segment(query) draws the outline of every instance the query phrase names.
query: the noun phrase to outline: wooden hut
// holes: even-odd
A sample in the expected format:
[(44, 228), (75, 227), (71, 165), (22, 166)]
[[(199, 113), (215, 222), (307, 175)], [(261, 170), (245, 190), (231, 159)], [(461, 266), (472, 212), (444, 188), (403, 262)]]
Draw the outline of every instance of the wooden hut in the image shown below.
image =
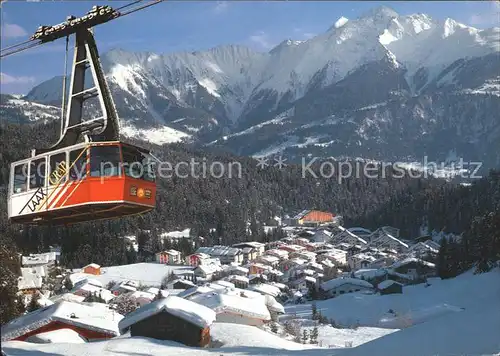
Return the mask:
[(119, 329), (122, 334), (130, 330), (131, 336), (140, 336), (164, 340), (170, 340), (182, 343), (188, 346), (205, 347), (210, 343), (210, 325), (216, 320), (216, 313), (209, 308), (191, 301), (174, 296), (169, 296), (166, 298), (160, 299), (144, 306), (129, 314), (119, 322)]

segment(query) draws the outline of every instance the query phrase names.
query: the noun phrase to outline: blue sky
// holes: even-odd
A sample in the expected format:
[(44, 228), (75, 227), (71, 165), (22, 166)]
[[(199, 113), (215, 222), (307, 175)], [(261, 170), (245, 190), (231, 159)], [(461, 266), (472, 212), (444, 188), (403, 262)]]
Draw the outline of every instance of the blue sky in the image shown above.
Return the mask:
[[(499, 6), (490, 1), (430, 2), (417, 1), (411, 2), (376, 2), (372, 1), (348, 2), (285, 1), (281, 2), (197, 1), (168, 1), (96, 28), (95, 33), (101, 53), (114, 48), (136, 51), (153, 51), (159, 53), (200, 50), (224, 44), (240, 44), (266, 51), (287, 38), (303, 40), (325, 31), (340, 17), (355, 18), (371, 8), (383, 5), (390, 6), (400, 14), (426, 13), (437, 19), (452, 18), (460, 22), (480, 28), (499, 26)], [(25, 40), (42, 24), (55, 24), (63, 21), (68, 14), (84, 15), (96, 1), (32, 1), (24, 2), (8, 0), (2, 3), (2, 17), (1, 48)], [(64, 39), (9, 57), (0, 61), (1, 82), (0, 89), (2, 93), (27, 93), (31, 87), (56, 75), (62, 75), (64, 64)], [(129, 2), (110, 1), (112, 6), (118, 7)]]

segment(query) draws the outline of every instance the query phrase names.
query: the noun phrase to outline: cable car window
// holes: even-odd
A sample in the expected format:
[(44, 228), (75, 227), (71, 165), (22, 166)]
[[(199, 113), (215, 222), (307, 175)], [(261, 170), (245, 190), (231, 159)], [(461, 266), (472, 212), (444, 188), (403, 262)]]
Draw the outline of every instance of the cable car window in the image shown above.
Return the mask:
[(13, 185), (13, 193), (21, 193), (26, 191), (27, 189), (27, 184), (28, 170), (27, 163), (23, 164), (22, 164), (15, 166), (14, 170)]
[(111, 176), (116, 176), (120, 175), (119, 164), (120, 166), (120, 153), (119, 146), (95, 146), (91, 147), (90, 156), (90, 174), (92, 177)]
[(133, 178), (146, 180), (149, 181), (154, 181), (155, 177), (153, 163), (149, 155), (146, 154), (133, 147), (123, 145), (122, 148), (123, 160), (123, 164), (125, 175)]
[(84, 179), (87, 173), (87, 151), (86, 153), (87, 148), (71, 151), (69, 154), (70, 169), (69, 174), (69, 180), (79, 180)]
[(52, 155), (49, 160), (50, 162), (49, 166), (50, 168), (49, 178), (48, 180), (50, 185), (57, 185), (66, 182), (67, 174), (66, 151), (58, 154)]
[(42, 158), (32, 161), (30, 164), (30, 172), (29, 174), (30, 178), (29, 185), (29, 189), (37, 189), (45, 186), (46, 168), (46, 158)]

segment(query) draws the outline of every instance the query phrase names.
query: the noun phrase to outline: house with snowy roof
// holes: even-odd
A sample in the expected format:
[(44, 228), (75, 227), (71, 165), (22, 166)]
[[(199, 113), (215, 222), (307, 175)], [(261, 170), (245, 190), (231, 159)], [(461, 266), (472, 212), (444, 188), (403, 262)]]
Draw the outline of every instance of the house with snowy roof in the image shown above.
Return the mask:
[(38, 266), (34, 267), (25, 267), (21, 268), (21, 276), (18, 277), (18, 290), (24, 294), (32, 294), (41, 289), (43, 283), (43, 279), (45, 276), (45, 270), (43, 266)]
[(187, 265), (194, 267), (196, 267), (201, 264), (205, 263), (205, 265), (208, 260), (210, 260), (210, 255), (203, 253), (195, 253), (185, 257), (185, 261)]
[(411, 279), (415, 279), (433, 277), (436, 275), (436, 266), (432, 263), (415, 257), (411, 257), (396, 262), (388, 267), (393, 271), (399, 274), (405, 275), (410, 277)]
[(356, 270), (360, 269), (369, 268), (373, 262), (374, 262), (378, 259), (376, 258), (370, 254), (366, 253), (359, 253), (348, 257), (347, 260), (348, 265), (352, 270)]
[(309, 226), (317, 226), (321, 224), (330, 223), (334, 221), (335, 215), (329, 212), (320, 211), (316, 210), (304, 210), (292, 217), (289, 222), (294, 225)]
[(380, 293), (381, 295), (394, 294), (402, 294), (403, 292), (403, 285), (393, 280), (388, 279), (383, 281), (377, 285), (377, 289)]
[(370, 246), (380, 249), (388, 248), (389, 249), (393, 249), (399, 252), (406, 252), (409, 247), (408, 243), (402, 241), (399, 237), (399, 230), (391, 227), (386, 226), (378, 229), (372, 233), (371, 237)]
[(281, 292), (281, 290), (277, 287), (273, 285), (265, 283), (261, 283), (250, 286), (248, 289), (262, 294), (265, 295), (269, 295), (275, 297), (277, 297)]
[[(439, 244), (433, 242), (433, 244), (430, 244), (426, 242), (417, 242), (417, 243), (410, 246), (408, 250), (408, 253), (413, 255), (417, 257), (423, 256), (428, 254), (435, 255), (438, 253), (439, 249)], [(436, 247), (434, 244), (437, 244), (437, 249)]]
[(65, 301), (61, 301), (56, 303), (21, 316), (2, 326), (1, 331), (1, 341), (7, 341), (12, 340), (23, 341), (33, 335), (61, 329), (70, 329), (75, 331), (81, 336), (90, 341), (111, 338), (119, 335), (118, 328), (118, 323), (124, 316), (106, 308), (90, 306), (84, 304)]
[(232, 265), (227, 268), (227, 271), (233, 275), (246, 276), (248, 275), (249, 271), (249, 269), (245, 267), (236, 265)]
[(55, 264), (56, 258), (56, 253), (54, 252), (46, 252), (48, 253), (35, 254), (31, 254), (27, 256), (22, 256), (21, 261), (22, 266), (24, 267), (47, 266), (51, 266)]
[(219, 245), (207, 247), (199, 247), (196, 253), (203, 253), (208, 255), (213, 258), (218, 258), (222, 264), (238, 263), (239, 265), (243, 260), (243, 255), (242, 250), (238, 248)]
[(334, 235), (331, 239), (331, 243), (335, 245), (339, 245), (339, 244), (343, 243), (351, 245), (363, 245), (363, 246), (368, 244), (367, 240), (364, 239), (355, 234), (348, 230), (342, 227), (341, 232), (337, 234)]
[(303, 290), (311, 288), (314, 288), (316, 284), (316, 278), (315, 278), (311, 276), (303, 276), (290, 282), (289, 283), (292, 289)]
[(85, 283), (80, 283), (74, 286), (72, 293), (78, 296), (87, 297), (93, 295), (101, 297), (106, 303), (110, 303), (109, 302), (116, 297), (112, 292), (102, 287), (95, 284), (90, 280), (85, 280)]
[(181, 252), (173, 249), (162, 251), (161, 251), (155, 254), (155, 258), (156, 262), (163, 264), (174, 265), (181, 264), (182, 262), (182, 256)]
[(248, 248), (255, 250), (257, 257), (263, 254), (265, 250), (265, 244), (263, 243), (258, 242), (254, 241), (248, 241), (250, 242), (245, 242), (239, 243), (232, 245), (232, 247), (241, 249)]
[(239, 275), (231, 275), (227, 277), (227, 280), (235, 285), (235, 287), (244, 289), (248, 287), (249, 285), (249, 278), (245, 276)]
[(137, 290), (137, 287), (133, 285), (128, 281), (125, 281), (115, 285), (111, 290), (112, 293), (116, 296), (126, 293), (133, 292)]
[(119, 329), (122, 334), (129, 331), (132, 337), (138, 336), (152, 338), (162, 340), (169, 340), (178, 342), (188, 346), (201, 347), (205, 347), (209, 345), (210, 341), (210, 326), (216, 319), (216, 313), (211, 309), (197, 303), (181, 298), (174, 296), (169, 296), (143, 306), (130, 313), (118, 323)]
[(261, 326), (272, 319), (269, 310), (266, 305), (264, 297), (244, 296), (252, 292), (243, 290), (238, 293), (233, 293), (229, 294), (216, 292), (217, 291), (197, 295), (189, 299), (205, 306), (216, 312), (216, 322), (232, 323), (257, 326)]
[(280, 260), (284, 260), (288, 259), (289, 255), (289, 252), (282, 249), (272, 249), (265, 251), (264, 255), (269, 255), (278, 257)]
[(372, 291), (374, 288), (372, 284), (366, 281), (360, 279), (354, 278), (337, 278), (324, 282), (320, 285), (320, 289), (326, 296), (333, 297), (348, 293), (364, 291)]
[(280, 261), (279, 257), (268, 255), (261, 255), (257, 260), (257, 261), (272, 267), (276, 267), (278, 266)]
[(91, 263), (83, 267), (83, 273), (95, 275), (100, 275), (101, 273), (101, 266), (95, 263)]
[(183, 290), (191, 288), (195, 286), (196, 285), (193, 281), (186, 279), (176, 279), (168, 283), (167, 284), (167, 289), (178, 289)]
[(201, 278), (208, 281), (212, 279), (215, 273), (221, 271), (221, 266), (214, 263), (210, 264), (199, 264), (194, 270), (194, 275), (199, 278)]

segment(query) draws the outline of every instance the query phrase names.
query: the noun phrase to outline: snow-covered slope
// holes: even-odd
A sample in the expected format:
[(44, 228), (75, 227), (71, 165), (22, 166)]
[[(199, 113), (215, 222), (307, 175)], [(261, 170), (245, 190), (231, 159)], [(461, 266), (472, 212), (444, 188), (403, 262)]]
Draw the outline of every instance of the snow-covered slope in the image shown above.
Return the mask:
[[(500, 306), (497, 299), (500, 294), (500, 273), (498, 269), (488, 273), (474, 275), (470, 271), (453, 279), (442, 280), (438, 278), (429, 279), (430, 286), (426, 287), (422, 284), (411, 286), (404, 286), (402, 294), (380, 295), (371, 295), (358, 293), (348, 294), (317, 303), (318, 310), (328, 318), (332, 318), (341, 325), (357, 325), (396, 328), (402, 328), (427, 322), (435, 318), (462, 312), (471, 309), (480, 304), (485, 305)], [(294, 305), (286, 307), (286, 312), (306, 316), (310, 314), (311, 306), (305, 303), (304, 305)], [(477, 293), (470, 293), (474, 290), (481, 291)]]

